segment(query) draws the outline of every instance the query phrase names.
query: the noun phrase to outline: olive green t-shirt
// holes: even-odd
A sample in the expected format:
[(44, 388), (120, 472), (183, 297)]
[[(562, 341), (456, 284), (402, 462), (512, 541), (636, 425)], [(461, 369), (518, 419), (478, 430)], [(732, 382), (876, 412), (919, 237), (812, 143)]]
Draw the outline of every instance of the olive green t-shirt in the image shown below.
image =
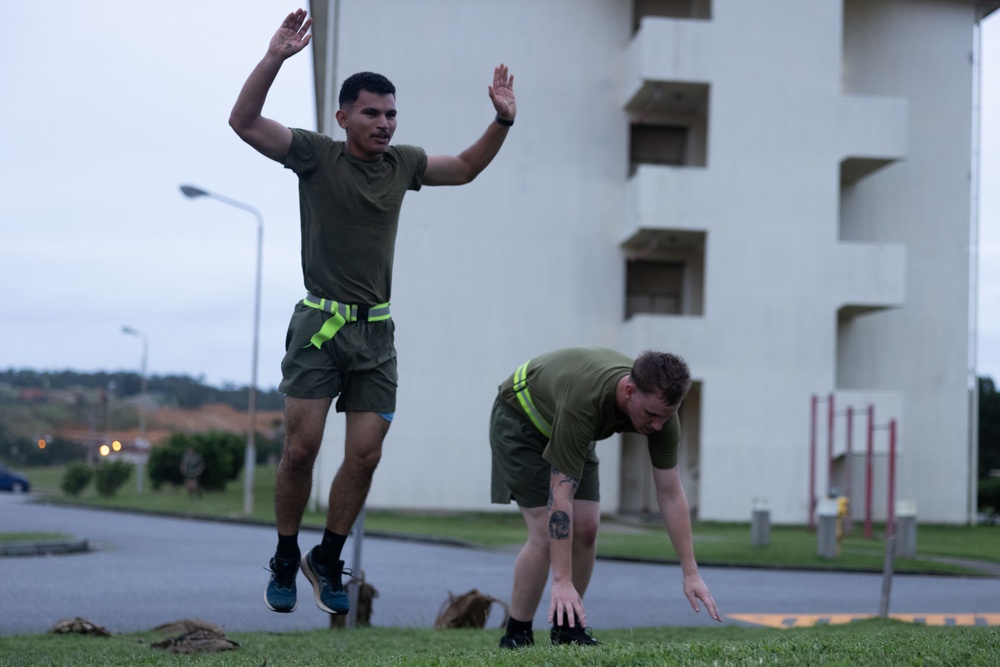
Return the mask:
[(420, 148), (406, 145), (390, 146), (377, 161), (367, 162), (350, 156), (345, 150), (345, 143), (315, 132), (293, 128), (292, 144), (283, 165), (298, 174), (301, 224), (301, 252), (304, 282), (307, 291), (315, 296), (352, 304), (376, 305), (390, 301), (394, 247), (402, 201), (407, 190), (419, 190), (427, 163), (426, 153)]
[[(630, 373), (634, 360), (612, 349), (595, 347), (564, 348), (531, 358), (527, 367), (527, 386), (533, 403), (540, 414), (552, 427), (549, 441), (542, 454), (543, 458), (559, 471), (578, 479), (582, 476), (590, 442), (609, 438), (613, 433), (637, 431), (628, 416), (618, 411), (615, 404), (616, 387), (620, 379)], [(662, 470), (676, 467), (681, 423), (676, 415), (667, 421), (662, 430), (647, 436), (649, 453), (653, 466)], [(513, 389), (513, 375), (500, 384), (500, 392), (504, 400), (521, 414), (525, 414)]]

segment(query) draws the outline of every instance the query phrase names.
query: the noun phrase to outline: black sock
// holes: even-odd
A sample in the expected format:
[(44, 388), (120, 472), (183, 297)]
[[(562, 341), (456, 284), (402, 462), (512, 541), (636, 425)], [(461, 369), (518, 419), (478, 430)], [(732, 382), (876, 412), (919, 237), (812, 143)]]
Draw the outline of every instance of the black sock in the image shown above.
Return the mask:
[(532, 631), (532, 621), (519, 621), (511, 616), (508, 619), (506, 626), (506, 632), (511, 635)]
[(332, 565), (341, 559), (341, 553), (346, 542), (347, 536), (338, 534), (333, 532), (328, 528), (324, 530), (324, 535), (315, 555), (316, 559), (321, 563), (328, 565)]
[(278, 534), (278, 544), (276, 554), (279, 558), (298, 561), (301, 557), (300, 550), (297, 541), (298, 533), (287, 536)]

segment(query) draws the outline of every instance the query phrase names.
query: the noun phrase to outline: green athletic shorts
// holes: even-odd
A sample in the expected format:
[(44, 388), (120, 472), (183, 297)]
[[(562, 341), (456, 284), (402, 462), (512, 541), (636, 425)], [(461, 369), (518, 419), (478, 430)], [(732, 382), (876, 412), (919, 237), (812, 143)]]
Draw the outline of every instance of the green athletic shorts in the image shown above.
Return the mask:
[(329, 314), (298, 302), (293, 312), (286, 337), (286, 353), (281, 364), (283, 378), (279, 386), (280, 391), (289, 397), (311, 399), (339, 397), (335, 405), (338, 412), (358, 411), (394, 413), (398, 378), (396, 352), (394, 345), (394, 324), (392, 320), (347, 323), (319, 349), (310, 343), (310, 338), (319, 331)]
[[(548, 441), (528, 419), (498, 396), (493, 407), (490, 423), (490, 440), (492, 458), (491, 503), (508, 504), (512, 499), (520, 506), (528, 508), (546, 506), (549, 500), (552, 465), (541, 457)], [(591, 442), (583, 475), (574, 498), (581, 500), (599, 501), (598, 459), (596, 453), (596, 442)]]

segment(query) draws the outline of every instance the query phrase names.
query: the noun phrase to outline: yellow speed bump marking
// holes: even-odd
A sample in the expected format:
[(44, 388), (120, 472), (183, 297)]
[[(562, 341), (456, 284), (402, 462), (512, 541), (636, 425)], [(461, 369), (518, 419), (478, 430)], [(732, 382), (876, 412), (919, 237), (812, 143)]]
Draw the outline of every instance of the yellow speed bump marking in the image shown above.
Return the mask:
[[(839, 625), (876, 617), (872, 614), (724, 614), (729, 619), (762, 626), (776, 628), (810, 627), (818, 625)], [(890, 619), (919, 624), (941, 626), (1000, 626), (1000, 613), (936, 614), (889, 614)]]

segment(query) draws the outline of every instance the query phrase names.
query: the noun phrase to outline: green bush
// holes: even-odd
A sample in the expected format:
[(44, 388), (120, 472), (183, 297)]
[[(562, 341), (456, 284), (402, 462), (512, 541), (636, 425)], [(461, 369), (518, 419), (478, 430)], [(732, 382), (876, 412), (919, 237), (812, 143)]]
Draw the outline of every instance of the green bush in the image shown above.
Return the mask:
[(979, 512), (983, 513), (995, 519), (1000, 517), (1000, 478), (996, 477), (991, 477), (979, 480), (977, 502)]
[[(9, 461), (12, 465), (28, 467), (55, 466), (82, 461), (86, 454), (84, 449), (79, 443), (58, 438), (48, 440), (44, 449), (38, 447), (38, 441), (24, 437), (5, 436), (2, 422), (0, 422), (0, 459)], [(0, 414), (0, 421), (4, 416)]]
[(244, 466), (246, 442), (244, 438), (235, 434), (214, 432), (194, 436), (195, 448), (205, 461), (205, 469), (200, 478), (200, 487), (206, 491), (221, 491), (225, 489), (227, 482), (237, 480)]
[(97, 466), (94, 474), (95, 480), (95, 488), (100, 496), (107, 498), (113, 497), (131, 475), (134, 467), (132, 463), (122, 460), (116, 461), (107, 461)]
[(180, 467), (181, 458), (188, 445), (193, 443), (189, 435), (177, 433), (172, 435), (159, 445), (151, 449), (147, 465), (152, 486), (154, 490), (158, 490), (165, 484), (176, 486), (181, 486), (184, 482)]
[(184, 479), (180, 469), (180, 462), (187, 448), (191, 446), (202, 456), (205, 466), (204, 470), (199, 480), (201, 488), (205, 491), (224, 491), (227, 483), (238, 478), (243, 468), (245, 455), (245, 442), (242, 437), (231, 433), (212, 432), (192, 435), (180, 433), (173, 434), (151, 452), (148, 464), (149, 474), (153, 488), (158, 489), (165, 484), (180, 486), (184, 484)]
[(60, 487), (65, 494), (71, 496), (79, 496), (89, 483), (93, 475), (93, 469), (84, 463), (73, 463), (67, 467), (61, 480)]

